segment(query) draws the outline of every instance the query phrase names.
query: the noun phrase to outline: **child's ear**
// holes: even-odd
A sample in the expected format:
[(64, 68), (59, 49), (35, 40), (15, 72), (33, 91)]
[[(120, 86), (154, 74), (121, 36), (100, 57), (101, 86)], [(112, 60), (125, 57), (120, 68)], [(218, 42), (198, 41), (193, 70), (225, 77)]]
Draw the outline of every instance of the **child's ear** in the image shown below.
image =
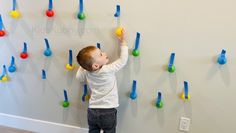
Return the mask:
[(92, 69), (95, 70), (99, 69), (100, 65), (99, 67), (99, 64), (95, 63), (92, 64)]

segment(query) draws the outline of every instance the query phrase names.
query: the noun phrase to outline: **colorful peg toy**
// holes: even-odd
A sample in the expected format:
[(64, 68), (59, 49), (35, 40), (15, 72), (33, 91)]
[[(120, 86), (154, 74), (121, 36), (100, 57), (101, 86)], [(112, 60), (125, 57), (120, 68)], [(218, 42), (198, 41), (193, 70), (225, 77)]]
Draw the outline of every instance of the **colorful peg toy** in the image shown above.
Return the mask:
[(13, 7), (11, 13), (10, 11), (10, 15), (11, 17), (16, 19), (20, 17), (21, 15), (19, 11), (17, 11), (16, 7), (17, 9), (17, 4), (16, 0), (13, 0)]
[(124, 29), (125, 28), (120, 27), (116, 28), (115, 33), (115, 34), (117, 37), (121, 37), (123, 35)]
[(132, 55), (135, 57), (139, 56), (140, 53), (139, 50), (140, 37), (140, 33), (138, 32), (137, 31), (135, 43), (135, 47), (132, 52)]
[(100, 43), (97, 43), (97, 48), (101, 49), (101, 47)]
[(64, 100), (62, 106), (66, 108), (67, 106), (68, 108), (70, 104), (68, 100), (67, 92), (68, 91), (64, 90)]
[(226, 52), (223, 48), (221, 52), (221, 53), (218, 58), (217, 62), (221, 65), (222, 65), (226, 64), (227, 60), (226, 55), (225, 57)]
[(188, 82), (186, 81), (184, 81), (184, 90), (181, 95), (181, 98), (184, 100), (190, 100), (191, 97), (188, 91)]
[(73, 63), (73, 59), (72, 50), (69, 50), (69, 62), (66, 66), (67, 70), (71, 71), (72, 70), (74, 69)]
[(12, 55), (11, 62), (11, 63), (9, 67), (8, 66), (8, 71), (12, 73), (16, 71), (15, 59)]
[(130, 93), (130, 97), (133, 101), (134, 100), (137, 98), (136, 88), (136, 84), (137, 84), (136, 80), (133, 80), (132, 89)]
[(156, 101), (156, 107), (158, 108), (162, 108), (163, 106), (163, 104), (161, 92), (158, 92), (158, 95)]
[(47, 15), (45, 16), (52, 17), (54, 16), (53, 5), (53, 1), (51, 0), (49, 0), (48, 8), (45, 13)]
[(42, 79), (46, 79), (46, 72), (43, 68), (42, 71)]
[(175, 72), (176, 69), (174, 65), (175, 53), (171, 53), (169, 64), (167, 69), (169, 69), (167, 70), (171, 73)]
[(48, 57), (52, 55), (52, 50), (51, 52), (50, 46), (48, 41), (49, 40), (45, 38), (44, 40), (45, 40), (46, 49), (44, 50), (44, 54), (47, 58)]
[(2, 19), (1, 14), (0, 17), (0, 37), (2, 37), (6, 35), (6, 33)]
[(24, 42), (24, 45), (23, 50), (20, 55), (20, 56), (22, 59), (26, 59), (28, 57), (27, 46), (26, 42)]
[(6, 67), (7, 66), (3, 65), (3, 72), (1, 76), (0, 77), (0, 81), (5, 82), (9, 81), (8, 80), (8, 77)]
[(84, 102), (89, 100), (88, 89), (87, 88), (87, 84), (85, 84), (84, 87), (84, 92), (82, 98), (83, 103)]
[(79, 0), (79, 12), (77, 16), (78, 19), (83, 20), (84, 20), (86, 16), (85, 15), (84, 11), (83, 10), (83, 0)]
[(120, 15), (120, 5), (117, 5), (116, 8), (116, 13), (114, 15), (115, 17), (119, 17)]

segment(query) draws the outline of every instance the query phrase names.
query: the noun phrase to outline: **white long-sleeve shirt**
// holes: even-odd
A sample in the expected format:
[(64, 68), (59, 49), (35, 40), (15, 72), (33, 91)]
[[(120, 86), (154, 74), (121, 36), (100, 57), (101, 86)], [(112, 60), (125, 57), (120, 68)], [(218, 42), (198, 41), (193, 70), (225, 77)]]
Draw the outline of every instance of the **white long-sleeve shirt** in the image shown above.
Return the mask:
[(89, 108), (115, 108), (119, 106), (118, 98), (117, 81), (115, 75), (115, 73), (121, 69), (122, 67), (126, 65), (128, 58), (128, 47), (126, 46), (121, 46), (121, 51), (120, 58), (115, 61), (111, 64), (103, 65), (101, 69), (97, 70), (98, 71), (90, 72), (85, 70), (80, 67), (77, 72), (76, 77), (78, 79), (82, 82), (88, 81), (87, 82), (87, 83), (91, 91), (91, 94), (89, 102)]

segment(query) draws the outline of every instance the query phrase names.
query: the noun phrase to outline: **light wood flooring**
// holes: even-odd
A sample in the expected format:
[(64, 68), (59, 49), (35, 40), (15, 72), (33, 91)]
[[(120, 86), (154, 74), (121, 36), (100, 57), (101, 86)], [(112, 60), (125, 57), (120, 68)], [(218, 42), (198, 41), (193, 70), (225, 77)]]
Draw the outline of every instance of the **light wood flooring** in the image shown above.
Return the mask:
[(35, 133), (37, 132), (33, 132), (20, 129), (12, 128), (4, 126), (1, 126), (0, 124), (0, 133)]

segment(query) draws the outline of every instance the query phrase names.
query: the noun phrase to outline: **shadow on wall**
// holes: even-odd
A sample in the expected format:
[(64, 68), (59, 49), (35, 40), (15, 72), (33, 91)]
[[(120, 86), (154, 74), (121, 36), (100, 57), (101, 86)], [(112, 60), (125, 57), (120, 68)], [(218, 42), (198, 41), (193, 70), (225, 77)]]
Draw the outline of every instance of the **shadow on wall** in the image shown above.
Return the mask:
[(227, 64), (221, 65), (217, 63), (217, 60), (218, 56), (216, 56), (212, 58), (212, 62), (215, 64), (212, 64), (212, 65), (207, 74), (207, 75), (206, 79), (209, 80), (210, 80), (215, 76), (217, 72), (219, 72), (223, 82), (226, 86), (229, 86), (230, 84), (231, 79), (230, 78), (230, 74), (229, 69)]

